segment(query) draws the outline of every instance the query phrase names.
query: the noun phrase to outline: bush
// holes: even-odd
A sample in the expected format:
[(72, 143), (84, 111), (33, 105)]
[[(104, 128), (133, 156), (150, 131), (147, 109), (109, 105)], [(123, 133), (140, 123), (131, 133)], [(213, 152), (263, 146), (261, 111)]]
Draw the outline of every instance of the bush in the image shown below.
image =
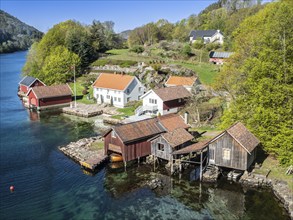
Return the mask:
[(132, 47), (132, 49), (131, 47), (129, 51), (132, 52), (136, 53), (140, 53), (144, 52), (144, 47), (142, 46), (136, 45)]
[(159, 71), (161, 69), (161, 65), (159, 64), (153, 64), (151, 65), (152, 67), (155, 71)]
[(201, 49), (205, 46), (204, 45), (203, 41), (195, 41), (192, 45), (193, 48), (197, 49)]
[(88, 92), (85, 88), (82, 92), (83, 95), (87, 95), (88, 93)]
[(209, 51), (216, 50), (220, 48), (222, 46), (218, 43), (208, 43), (210, 44), (206, 44), (206, 50)]
[(191, 47), (187, 44), (182, 48), (181, 53), (186, 56), (191, 56), (192, 55), (191, 51)]

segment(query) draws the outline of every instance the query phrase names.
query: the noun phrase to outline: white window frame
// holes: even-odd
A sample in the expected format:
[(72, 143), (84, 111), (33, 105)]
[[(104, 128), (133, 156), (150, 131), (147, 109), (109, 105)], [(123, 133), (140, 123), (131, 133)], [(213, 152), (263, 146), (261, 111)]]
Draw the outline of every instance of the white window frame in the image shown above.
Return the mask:
[(222, 153), (223, 160), (231, 160), (231, 149), (227, 148), (223, 148)]

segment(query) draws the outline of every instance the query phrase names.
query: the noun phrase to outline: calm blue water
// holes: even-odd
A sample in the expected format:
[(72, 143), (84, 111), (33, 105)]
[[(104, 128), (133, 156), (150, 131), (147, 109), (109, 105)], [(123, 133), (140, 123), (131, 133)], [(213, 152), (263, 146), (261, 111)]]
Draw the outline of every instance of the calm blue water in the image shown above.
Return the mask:
[[(0, 135), (1, 139), (0, 152), (0, 219), (289, 219), (287, 215), (275, 199), (270, 191), (243, 190), (238, 184), (230, 184), (225, 181), (221, 181), (214, 185), (206, 185), (195, 182), (190, 182), (188, 173), (184, 175), (180, 181), (178, 177), (171, 178), (162, 172), (152, 173), (152, 168), (145, 165), (129, 167), (127, 172), (123, 172), (123, 168), (113, 169), (108, 165), (93, 176), (84, 174), (78, 165), (59, 152), (57, 147), (83, 137), (91, 136), (96, 134), (96, 130), (92, 124), (71, 119), (56, 113), (44, 114), (39, 115), (24, 108), (17, 96), (17, 84), (21, 78), (20, 73), (25, 61), (25, 52), (0, 55), (0, 62), (1, 73), (0, 77), (1, 89), (0, 101), (1, 115)], [(164, 182), (165, 186), (154, 191), (150, 190), (145, 184), (148, 179), (157, 177)], [(15, 192), (11, 193), (9, 189), (10, 185), (15, 185)]]

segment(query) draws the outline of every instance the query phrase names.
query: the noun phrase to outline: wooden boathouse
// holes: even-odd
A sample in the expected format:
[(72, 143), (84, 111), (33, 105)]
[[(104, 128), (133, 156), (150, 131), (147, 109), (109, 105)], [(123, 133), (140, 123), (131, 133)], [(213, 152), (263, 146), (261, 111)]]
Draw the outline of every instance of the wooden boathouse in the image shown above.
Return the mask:
[(104, 137), (105, 154), (109, 154), (114, 153), (122, 155), (124, 161), (126, 166), (126, 162), (137, 159), (147, 156), (151, 154), (151, 140), (152, 138), (161, 134), (173, 131), (178, 128), (187, 129), (190, 125), (185, 124), (184, 120), (181, 116), (175, 114), (171, 114), (163, 116), (144, 120), (121, 125), (116, 126), (110, 129), (103, 135)]
[(19, 82), (19, 86), (18, 95), (22, 96), (26, 96), (27, 92), (32, 88), (36, 86), (46, 86), (43, 82), (36, 78), (30, 76), (26, 76)]
[(251, 166), (254, 161), (256, 157), (256, 148), (260, 142), (241, 122), (237, 122), (229, 128), (212, 139), (208, 142), (209, 156), (209, 164), (238, 170), (247, 170)]
[(67, 84), (63, 84), (65, 85), (44, 86), (40, 86), (31, 88), (28, 92), (27, 94), (28, 98), (28, 104), (29, 108), (34, 108), (38, 110), (41, 110), (60, 107), (69, 106), (71, 101), (72, 101), (72, 92), (70, 88)]

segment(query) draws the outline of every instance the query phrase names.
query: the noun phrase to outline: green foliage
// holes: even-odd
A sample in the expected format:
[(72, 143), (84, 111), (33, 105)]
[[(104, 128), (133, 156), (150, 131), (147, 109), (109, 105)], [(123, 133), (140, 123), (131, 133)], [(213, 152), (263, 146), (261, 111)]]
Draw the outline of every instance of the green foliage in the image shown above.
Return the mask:
[(185, 44), (181, 51), (181, 52), (183, 55), (188, 57), (192, 55), (191, 48), (188, 44)]
[(219, 49), (221, 46), (219, 43), (208, 43), (210, 44), (206, 44), (205, 47), (207, 51), (211, 51)]
[(65, 83), (70, 79), (73, 77), (73, 71), (71, 68), (74, 66), (79, 66), (80, 64), (80, 58), (75, 54), (69, 51), (69, 50), (62, 46), (56, 46), (58, 47), (54, 48), (46, 58), (44, 62), (43, 66), (40, 72), (43, 74), (39, 78), (48, 85), (59, 83)]
[(292, 115), (293, 103), (292, 99), (293, 95), (293, 67), (292, 63), (293, 59), (293, 27), (291, 22), (293, 19), (293, 5), (292, 1), (282, 1), (269, 4), (255, 15), (245, 20), (235, 34), (235, 48), (236, 52), (227, 66), (223, 68), (217, 80), (217, 87), (228, 91), (233, 99), (228, 110), (224, 113), (222, 126), (226, 127), (237, 121), (242, 121), (261, 141), (266, 151), (273, 154), (277, 155), (282, 164), (293, 164), (293, 148)]
[(114, 22), (107, 22), (101, 23), (95, 20), (91, 26), (86, 26), (74, 21), (70, 20), (68, 21), (62, 22), (56, 25), (47, 32), (39, 43), (35, 43), (29, 51), (27, 61), (23, 69), (24, 74), (38, 77), (49, 85), (59, 83), (63, 83), (71, 79), (71, 74), (69, 74), (68, 69), (75, 64), (77, 75), (84, 72), (90, 64), (98, 58), (98, 54), (114, 47), (119, 46), (120, 40), (113, 30)]
[(133, 46), (128, 50), (131, 52), (137, 53), (138, 54), (144, 52), (144, 47), (139, 45), (135, 45)]
[(27, 50), (33, 43), (33, 42), (37, 41), (42, 38), (43, 33), (32, 27), (27, 25), (16, 18), (1, 10), (0, 11), (0, 28), (1, 32), (0, 43), (0, 53), (7, 53), (22, 50)]
[(123, 60), (107, 59), (99, 59), (92, 63), (92, 66), (97, 66), (114, 65), (119, 65), (121, 67), (128, 67), (136, 65), (137, 63), (136, 61), (128, 60)]
[(198, 49), (202, 49), (204, 47), (204, 43), (203, 40), (196, 40), (192, 45), (193, 48)]

